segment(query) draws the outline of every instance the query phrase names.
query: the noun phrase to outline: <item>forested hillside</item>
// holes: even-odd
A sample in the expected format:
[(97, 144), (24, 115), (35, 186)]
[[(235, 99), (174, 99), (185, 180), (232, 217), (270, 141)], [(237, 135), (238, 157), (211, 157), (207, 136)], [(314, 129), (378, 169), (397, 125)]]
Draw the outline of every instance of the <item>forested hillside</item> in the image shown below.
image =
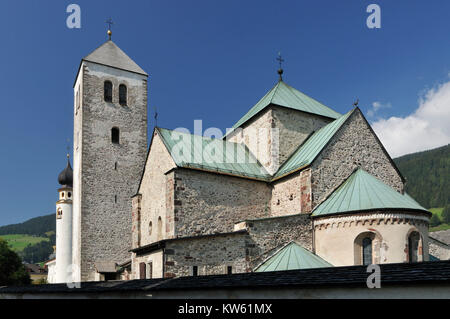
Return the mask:
[(450, 143), (449, 145), (427, 151), (407, 155), (394, 159), (395, 162), (407, 181), (406, 188), (406, 192), (412, 196), (417, 201), (426, 208), (439, 207), (444, 207), (447, 203), (450, 204)]
[(30, 263), (42, 262), (48, 260), (49, 255), (53, 252), (53, 247), (55, 243), (56, 221), (55, 214), (51, 214), (44, 216), (33, 218), (22, 223), (9, 225), (0, 227), (0, 236), (8, 241), (9, 246), (21, 257), (23, 261)]
[(55, 214), (51, 214), (30, 219), (22, 223), (8, 225), (0, 227), (0, 235), (19, 234), (24, 234), (29, 235), (40, 236), (44, 237), (47, 233), (51, 231), (56, 232), (56, 221)]

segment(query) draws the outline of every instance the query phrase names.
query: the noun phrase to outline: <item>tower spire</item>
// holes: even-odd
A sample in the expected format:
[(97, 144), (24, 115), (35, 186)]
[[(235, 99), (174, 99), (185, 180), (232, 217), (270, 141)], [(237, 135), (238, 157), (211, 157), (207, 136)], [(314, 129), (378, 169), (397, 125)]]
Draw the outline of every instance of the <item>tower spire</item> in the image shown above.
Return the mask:
[(281, 57), (281, 52), (278, 52), (278, 57), (276, 59), (279, 63), (279, 68), (277, 72), (279, 75), (279, 81), (282, 81), (282, 76), (283, 72), (284, 72), (282, 68), (282, 64), (285, 60)]

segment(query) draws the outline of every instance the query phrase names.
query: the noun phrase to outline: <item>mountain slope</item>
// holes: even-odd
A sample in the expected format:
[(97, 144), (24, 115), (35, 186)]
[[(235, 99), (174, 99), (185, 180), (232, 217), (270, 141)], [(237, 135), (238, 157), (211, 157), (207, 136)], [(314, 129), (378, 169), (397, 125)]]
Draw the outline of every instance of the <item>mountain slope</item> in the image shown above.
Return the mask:
[(394, 159), (394, 161), (406, 179), (406, 192), (410, 195), (423, 206), (427, 208), (438, 207), (442, 207), (450, 202), (450, 144), (442, 147), (427, 151), (410, 154)]
[(50, 214), (48, 215), (42, 216), (30, 219), (22, 223), (8, 225), (0, 227), (0, 235), (21, 234), (45, 237), (47, 232), (56, 231), (56, 221), (55, 214)]

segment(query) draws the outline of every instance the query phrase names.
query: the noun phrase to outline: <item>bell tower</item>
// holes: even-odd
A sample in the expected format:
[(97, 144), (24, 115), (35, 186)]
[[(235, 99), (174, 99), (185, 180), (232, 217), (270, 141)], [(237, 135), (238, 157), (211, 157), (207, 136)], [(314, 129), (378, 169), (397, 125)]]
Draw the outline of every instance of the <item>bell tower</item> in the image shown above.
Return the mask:
[(67, 155), (68, 159), (67, 166), (58, 176), (58, 181), (61, 186), (58, 190), (58, 200), (56, 203), (56, 270), (55, 283), (62, 283), (71, 282), (72, 278), (71, 279), (72, 249), (72, 205), (73, 191), (72, 187), (73, 179), (73, 172), (70, 164), (69, 155)]
[(97, 265), (110, 264), (112, 267), (130, 258), (131, 238), (131, 198), (136, 192), (146, 157), (147, 141), (147, 74), (110, 39), (81, 60), (74, 87), (74, 162), (73, 247), (74, 281), (90, 281), (98, 279), (101, 271)]

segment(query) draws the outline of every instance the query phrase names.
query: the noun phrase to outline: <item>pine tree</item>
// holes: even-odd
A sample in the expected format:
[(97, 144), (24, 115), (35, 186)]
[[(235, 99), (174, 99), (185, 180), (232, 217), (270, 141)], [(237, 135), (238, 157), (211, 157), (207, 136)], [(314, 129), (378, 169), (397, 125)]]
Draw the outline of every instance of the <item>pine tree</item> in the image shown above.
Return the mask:
[(0, 239), (0, 286), (23, 285), (27, 285), (31, 283), (31, 280), (29, 274), (24, 267), (20, 258), (16, 253), (9, 248), (7, 243), (4, 239)]
[(435, 227), (439, 225), (440, 223), (441, 225), (441, 221), (438, 216), (439, 215), (433, 214), (430, 220), (430, 225), (431, 227)]

